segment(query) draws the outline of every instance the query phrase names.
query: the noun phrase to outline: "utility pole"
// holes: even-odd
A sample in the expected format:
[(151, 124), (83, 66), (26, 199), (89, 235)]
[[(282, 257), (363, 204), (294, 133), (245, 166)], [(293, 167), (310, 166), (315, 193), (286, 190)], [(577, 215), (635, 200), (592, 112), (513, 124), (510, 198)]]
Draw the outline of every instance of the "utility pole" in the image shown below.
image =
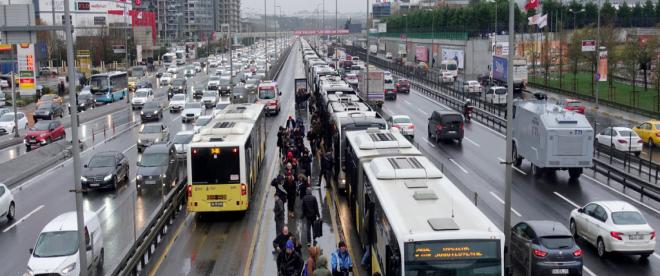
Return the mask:
[[(596, 51), (595, 53), (596, 57), (596, 72), (598, 72), (600, 63), (600, 54), (601, 50), (600, 43), (600, 20), (601, 0), (598, 0), (597, 8), (598, 6), (597, 15), (597, 28)], [(594, 121), (594, 133), (597, 133), (598, 129), (598, 124), (599, 102), (599, 86), (600, 78), (602, 78), (599, 73), (597, 73), (599, 77), (596, 81), (595, 94), (596, 100), (595, 98), (595, 103), (594, 110), (595, 108)]]
[(81, 172), (80, 143), (78, 135), (78, 114), (76, 102), (75, 79), (75, 68), (73, 46), (73, 37), (72, 33), (73, 29), (71, 19), (70, 6), (65, 4), (64, 6), (65, 18), (65, 32), (67, 43), (67, 62), (69, 70), (67, 70), (69, 77), (69, 98), (71, 106), (71, 125), (72, 147), (71, 149), (73, 157), (74, 183), (75, 202), (77, 213), (78, 243), (78, 247), (80, 275), (84, 276), (88, 274), (87, 258), (86, 241), (84, 231), (84, 212), (82, 191), (81, 182)]
[[(338, 46), (339, 44), (338, 23), (338, 0), (335, 0), (335, 26), (336, 42)], [(335, 70), (338, 70), (338, 57), (337, 53), (338, 53), (337, 47), (335, 47), (335, 54), (334, 52), (335, 60)]]
[(509, 270), (511, 266), (511, 245), (511, 199), (513, 159), (512, 150), (513, 145), (512, 138), (512, 133), (513, 129), (512, 125), (513, 113), (513, 61), (515, 54), (514, 19), (514, 1), (509, 1), (509, 25), (508, 42), (509, 48), (508, 52), (507, 73), (507, 108), (506, 117), (507, 121), (506, 136), (506, 151), (505, 184), (505, 200), (504, 217), (505, 249), (505, 270)]
[(268, 75), (269, 71), (269, 65), (267, 47), (267, 5), (266, 0), (264, 0), (264, 50), (266, 65), (266, 75)]
[(16, 60), (16, 66), (15, 68), (12, 63), (12, 65), (10, 85), (11, 85), (12, 99), (12, 105), (14, 116), (14, 124), (15, 128), (14, 135), (15, 138), (19, 138), (19, 129), (17, 115), (16, 99), (15, 76), (14, 68), (18, 71), (18, 61), (16, 57), (15, 59), (14, 52), (14, 47), (12, 43), (11, 48), (11, 62), (13, 63), (14, 60)]
[(366, 57), (366, 78), (368, 78), (364, 81), (365, 85), (365, 91), (369, 91), (369, 70), (370, 66), (369, 62), (370, 58), (369, 47), (369, 6), (370, 1), (368, 0), (366, 2), (366, 18), (365, 27), (366, 43), (365, 47)]

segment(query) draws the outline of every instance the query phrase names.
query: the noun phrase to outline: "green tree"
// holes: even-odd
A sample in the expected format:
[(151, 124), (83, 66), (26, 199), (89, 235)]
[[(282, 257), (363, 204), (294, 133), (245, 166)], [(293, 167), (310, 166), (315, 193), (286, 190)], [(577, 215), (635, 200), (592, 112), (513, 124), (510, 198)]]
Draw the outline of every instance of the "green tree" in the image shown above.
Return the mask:
[(623, 4), (619, 6), (619, 11), (618, 9), (617, 15), (619, 22), (619, 26), (631, 26), (632, 24), (631, 16), (632, 12), (630, 8), (626, 2), (623, 3)]
[(655, 25), (655, 8), (653, 3), (651, 0), (647, 0), (644, 5), (642, 15), (643, 13), (643, 26), (648, 27)]
[(635, 106), (636, 96), (636, 82), (637, 72), (639, 68), (639, 48), (636, 39), (628, 39), (624, 44), (624, 48), (621, 57), (622, 58), (623, 70), (624, 75), (632, 81), (632, 91), (630, 101), (631, 105)]
[(609, 0), (608, 0), (602, 5), (601, 12), (601, 24), (604, 25), (614, 25), (616, 21), (616, 10), (612, 5)]
[(632, 26), (640, 26), (640, 23), (644, 21), (642, 20), (643, 14), (643, 9), (639, 2), (632, 8), (631, 16), (632, 18)]
[(648, 88), (648, 83), (647, 74), (648, 70), (651, 70), (651, 66), (655, 56), (657, 56), (656, 49), (658, 48), (657, 37), (653, 36), (638, 44), (639, 48), (639, 62), (640, 68), (643, 72), (643, 76), (644, 88), (645, 92)]
[(598, 7), (595, 2), (589, 2), (585, 4), (584, 8), (585, 12), (581, 14), (582, 16), (577, 15), (579, 16), (578, 17), (583, 20), (583, 26), (585, 26), (589, 24), (593, 24), (594, 26), (597, 21), (598, 11)]

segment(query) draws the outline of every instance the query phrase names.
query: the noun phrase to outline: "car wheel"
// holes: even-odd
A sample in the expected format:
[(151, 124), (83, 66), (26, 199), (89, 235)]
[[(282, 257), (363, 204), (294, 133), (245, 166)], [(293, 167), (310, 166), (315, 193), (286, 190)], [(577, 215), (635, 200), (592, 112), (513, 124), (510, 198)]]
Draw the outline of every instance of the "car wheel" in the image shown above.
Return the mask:
[(605, 245), (603, 239), (599, 237), (597, 241), (597, 253), (600, 258), (602, 258), (606, 257), (607, 252), (606, 251)]
[(637, 157), (639, 157), (641, 154), (641, 152), (636, 152), (633, 154)]
[(113, 187), (115, 191), (117, 191), (119, 187), (119, 181), (116, 176), (114, 177), (113, 178)]
[(124, 179), (125, 183), (128, 184), (130, 183), (129, 179), (130, 171), (127, 169)]
[(517, 152), (517, 148), (514, 142), (513, 147), (513, 151), (512, 155), (514, 163), (515, 166), (518, 167), (522, 164), (522, 158), (520, 157), (519, 156)]
[(652, 254), (642, 254), (641, 253), (640, 258), (645, 259), (646, 259)]
[(6, 218), (11, 221), (12, 220), (15, 218), (15, 203), (13, 202), (11, 202), (9, 206), (9, 207)]
[(31, 146), (27, 145), (26, 146), (26, 152), (30, 152), (31, 150)]
[(536, 177), (540, 177), (543, 173), (543, 169), (533, 164), (531, 164), (532, 175), (534, 175)]
[(579, 235), (577, 231), (577, 227), (575, 221), (572, 219), (571, 218), (569, 228), (570, 226), (570, 231), (572, 235), (576, 241), (579, 239)]

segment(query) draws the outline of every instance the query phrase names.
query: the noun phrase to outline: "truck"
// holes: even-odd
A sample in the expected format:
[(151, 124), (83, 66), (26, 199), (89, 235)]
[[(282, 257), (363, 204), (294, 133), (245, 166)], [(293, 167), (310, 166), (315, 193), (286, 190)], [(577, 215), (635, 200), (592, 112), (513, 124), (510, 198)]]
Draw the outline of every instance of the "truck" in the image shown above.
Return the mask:
[[(385, 75), (383, 71), (369, 64), (369, 69), (368, 76), (366, 70), (361, 70), (358, 76), (358, 94), (362, 99), (373, 107), (381, 108), (384, 102), (385, 95), (384, 90), (384, 83)], [(367, 88), (367, 82), (368, 84), (368, 91)]]
[[(507, 87), (508, 69), (508, 60), (507, 56), (493, 55), (493, 58), (491, 70), (491, 75), (493, 83), (496, 85)], [(526, 58), (518, 56), (514, 56), (513, 61), (513, 75), (514, 83), (513, 83), (515, 92), (522, 92), (526, 87), (528, 78), (527, 65)]]
[(513, 132), (512, 136), (513, 142), (512, 153), (514, 165), (518, 167), (522, 164), (523, 159), (527, 159), (531, 164), (531, 173), (539, 178), (545, 171), (568, 170), (570, 180), (576, 180), (582, 173), (584, 168), (592, 167), (593, 163), (594, 141), (594, 130), (584, 115), (573, 111), (568, 111), (557, 105), (549, 103), (545, 100), (530, 100), (514, 102), (513, 121), (512, 128)]

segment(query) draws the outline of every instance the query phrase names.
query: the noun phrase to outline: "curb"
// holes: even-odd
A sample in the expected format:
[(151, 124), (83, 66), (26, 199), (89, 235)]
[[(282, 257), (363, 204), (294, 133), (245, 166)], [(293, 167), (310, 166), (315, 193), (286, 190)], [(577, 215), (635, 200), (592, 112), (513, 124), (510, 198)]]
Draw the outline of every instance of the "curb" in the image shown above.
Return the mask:
[[(22, 138), (18, 137), (19, 138), (12, 138), (8, 140), (0, 142), (0, 149), (4, 149), (4, 148), (19, 144), (22, 142)], [(6, 135), (14, 135), (10, 133)]]
[(50, 167), (58, 163), (62, 160), (64, 160), (68, 158), (66, 153), (70, 151), (71, 147), (69, 146), (62, 151), (53, 156), (43, 160), (40, 164), (31, 167), (24, 170), (18, 174), (12, 177), (5, 180), (4, 182), (10, 189), (24, 180), (31, 177), (36, 173), (41, 171), (46, 168)]

